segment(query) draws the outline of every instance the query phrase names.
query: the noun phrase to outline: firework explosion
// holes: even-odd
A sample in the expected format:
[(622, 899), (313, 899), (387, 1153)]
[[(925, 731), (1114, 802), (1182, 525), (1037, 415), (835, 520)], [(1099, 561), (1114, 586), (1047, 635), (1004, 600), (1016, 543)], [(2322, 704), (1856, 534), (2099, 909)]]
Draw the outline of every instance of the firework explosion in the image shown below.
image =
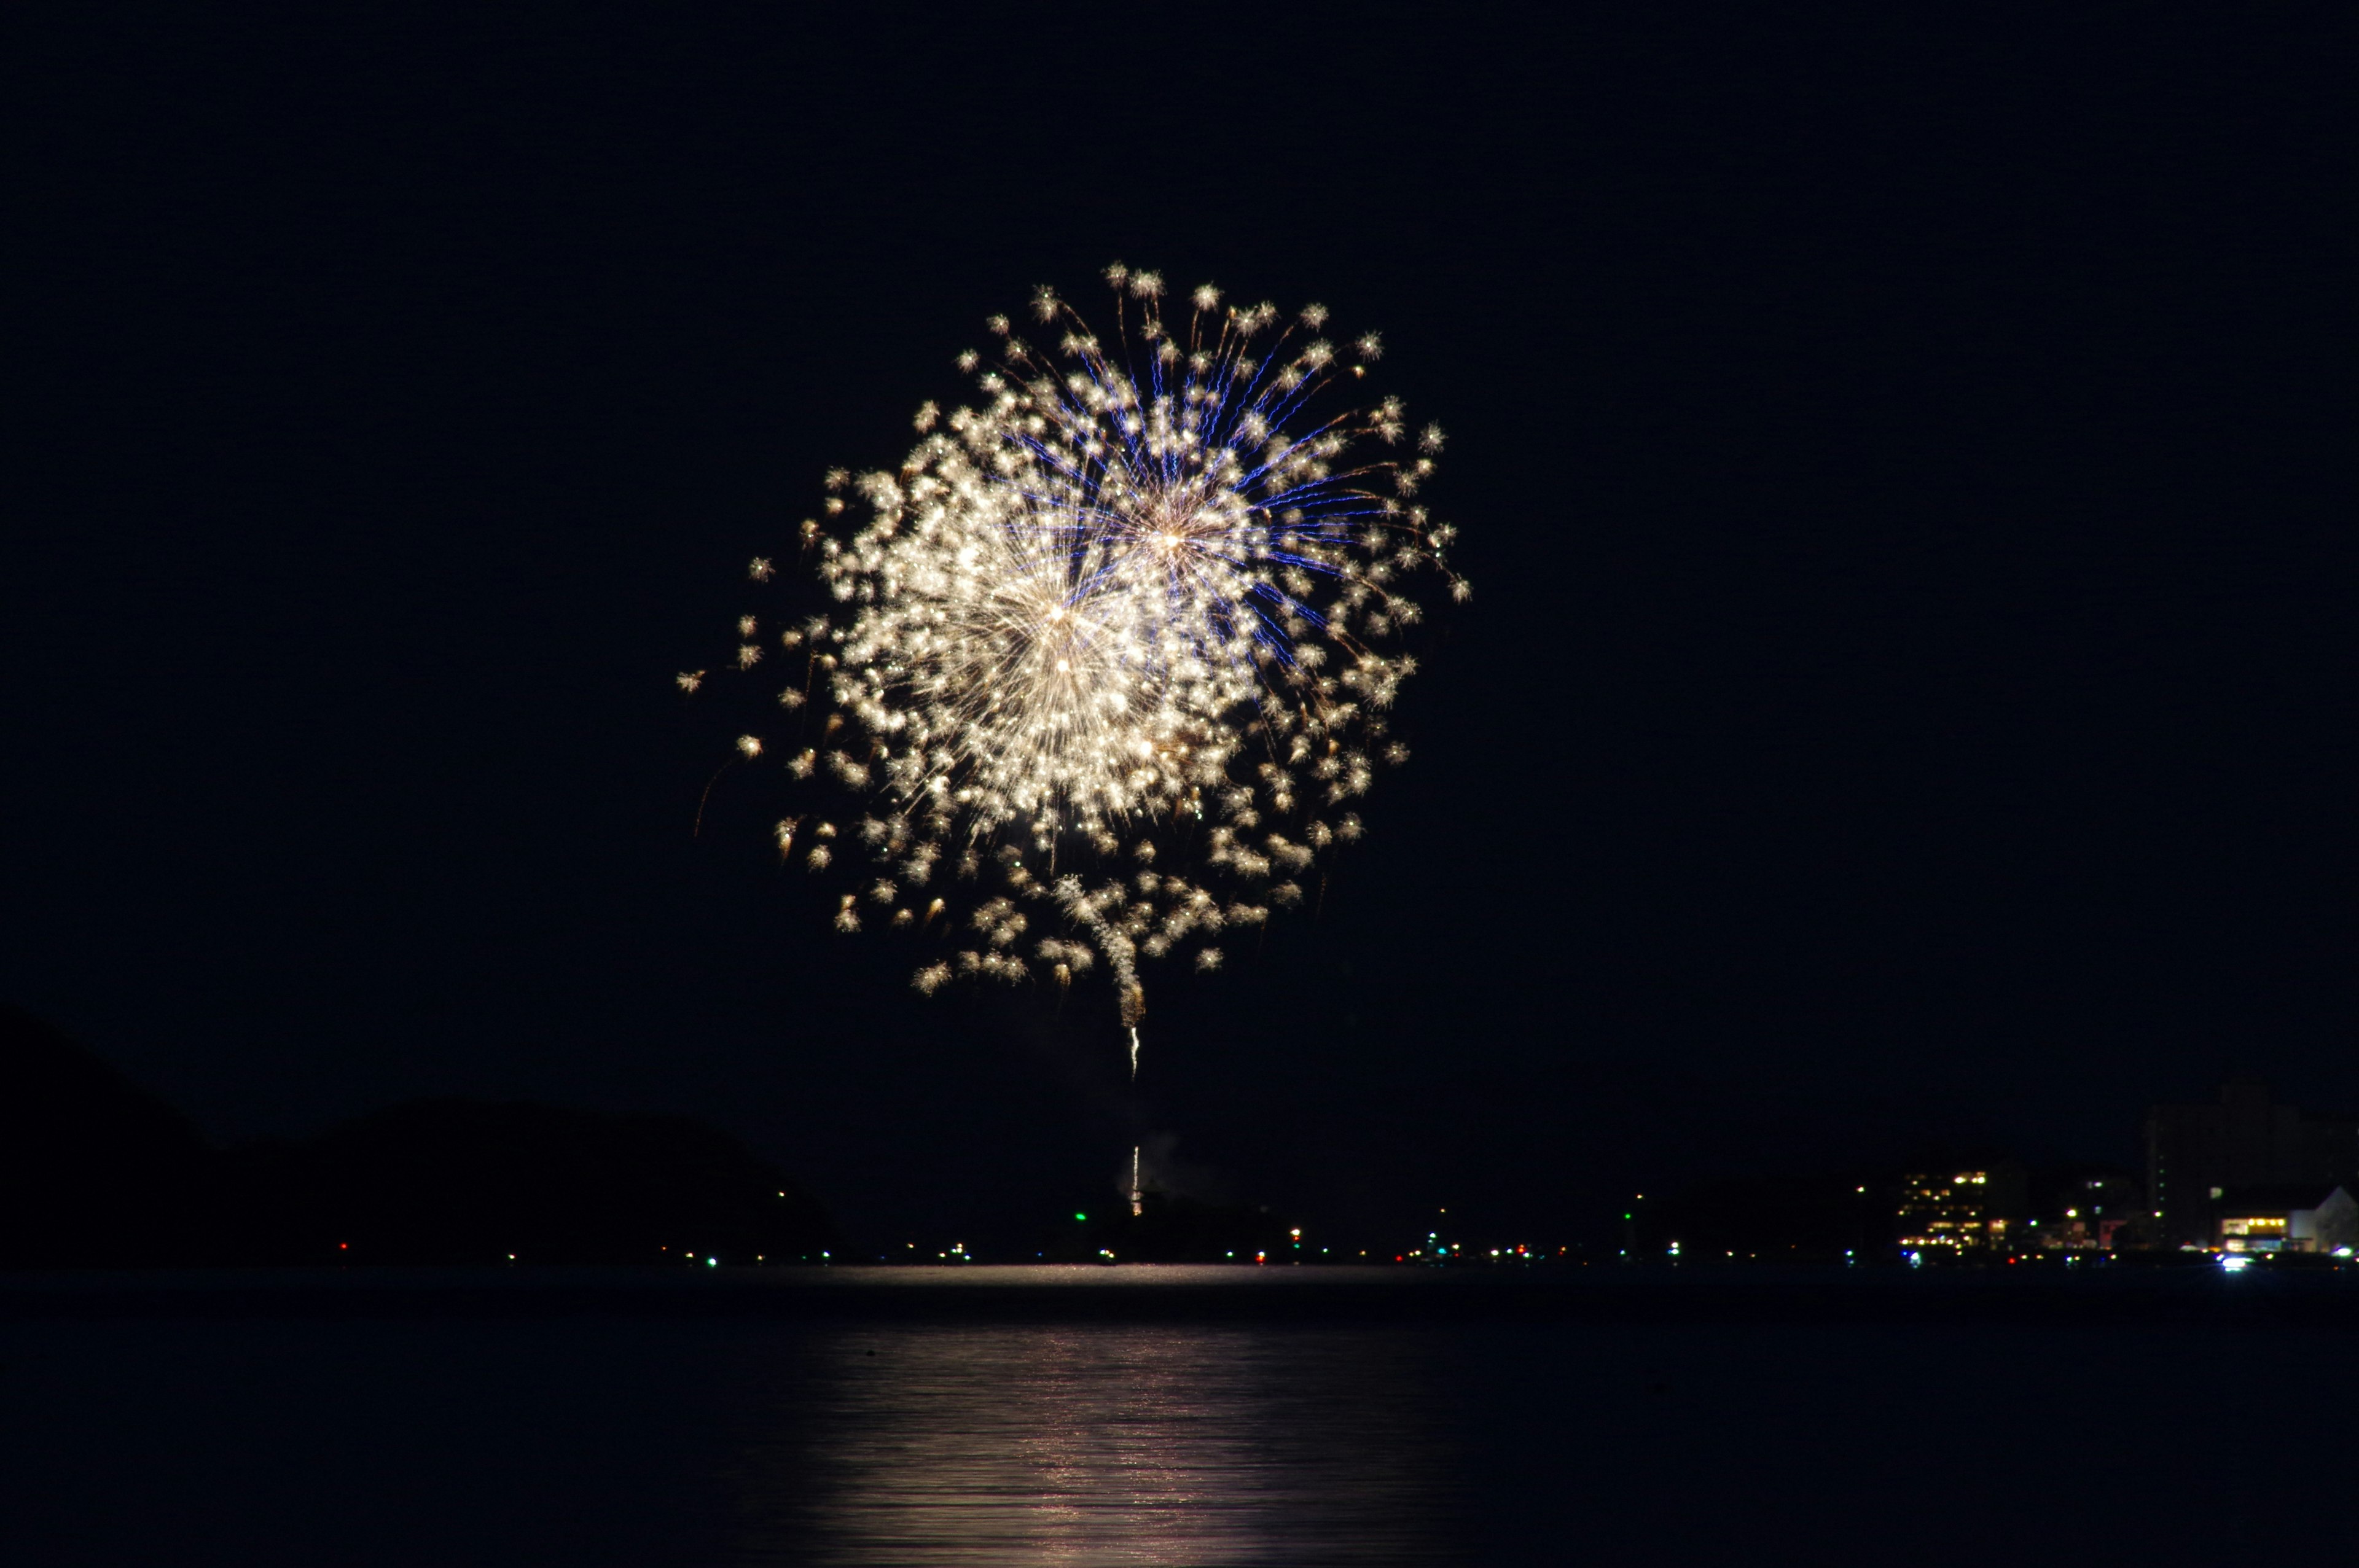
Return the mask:
[[(973, 407), (919, 409), (920, 441), (896, 471), (828, 475), (827, 523), (804, 522), (802, 545), (840, 610), (787, 624), (741, 618), (736, 668), (753, 673), (773, 648), (801, 667), (778, 698), (803, 733), (781, 752), (802, 810), (777, 826), (780, 853), (848, 880), (834, 922), (848, 933), (872, 923), (922, 934), (937, 949), (913, 979), (929, 994), (957, 976), (1070, 983), (1105, 964), (1136, 1059), (1140, 959), (1190, 956), (1198, 970), (1218, 968), (1225, 935), (1259, 930), (1362, 826), (1351, 805), (1406, 748), (1388, 739), (1386, 715), (1415, 661), (1387, 647), (1421, 616), (1411, 589), (1430, 572), (1466, 597), (1444, 557), (1452, 535), (1415, 500), (1443, 442), (1438, 427), (1413, 435), (1396, 397), (1328, 412), (1381, 355), (1374, 334), (1343, 351), (1322, 335), (1326, 311), (1227, 307), (1210, 286), (1193, 291), (1184, 324), (1166, 316), (1158, 276), (1115, 266), (1112, 343), (1045, 288), (1034, 308), (1053, 349), (1030, 344), (996, 317), (997, 363), (961, 354), (982, 395)], [(737, 743), (745, 759), (771, 754), (750, 734)]]

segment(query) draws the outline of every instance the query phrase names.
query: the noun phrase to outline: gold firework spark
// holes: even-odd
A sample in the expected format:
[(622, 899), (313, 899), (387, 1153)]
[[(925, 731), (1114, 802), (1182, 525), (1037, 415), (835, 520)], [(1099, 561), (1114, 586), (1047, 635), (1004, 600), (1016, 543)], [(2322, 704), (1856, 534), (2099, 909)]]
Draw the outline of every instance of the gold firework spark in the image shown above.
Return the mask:
[[(1134, 1031), (1145, 1010), (1138, 960), (1190, 955), (1201, 971), (1222, 964), (1221, 940), (1303, 900), (1303, 881), (1363, 828), (1351, 805), (1405, 749), (1387, 735), (1386, 713), (1416, 663), (1394, 645), (1422, 616), (1414, 589), (1435, 579), (1463, 600), (1467, 584), (1445, 564), (1452, 534), (1417, 501), (1443, 442), (1438, 427), (1413, 436), (1397, 397), (1331, 409), (1381, 355), (1374, 333), (1343, 351), (1321, 335), (1326, 311), (1227, 307), (1211, 286), (1192, 291), (1184, 322), (1165, 317), (1160, 277), (1115, 266), (1113, 341), (1044, 288), (1033, 308), (1049, 345), (1035, 345), (995, 317), (996, 356), (960, 355), (981, 395), (946, 416), (931, 402), (917, 412), (919, 442), (896, 470), (829, 475), (825, 518), (801, 526), (835, 611), (765, 631), (760, 616), (739, 619), (736, 670), (753, 672), (767, 641), (801, 658), (800, 678), (778, 694), (785, 710), (821, 709), (815, 744), (775, 746), (798, 792), (843, 796), (856, 859), (810, 804), (778, 827), (778, 845), (815, 871), (842, 866), (862, 884), (841, 897), (834, 924), (849, 932), (878, 919), (943, 946), (913, 978), (929, 993), (961, 975), (1068, 984), (1103, 961), (1114, 973), (1123, 1022)], [(774, 564), (757, 557), (749, 576), (768, 582)], [(748, 734), (744, 757), (774, 754)]]

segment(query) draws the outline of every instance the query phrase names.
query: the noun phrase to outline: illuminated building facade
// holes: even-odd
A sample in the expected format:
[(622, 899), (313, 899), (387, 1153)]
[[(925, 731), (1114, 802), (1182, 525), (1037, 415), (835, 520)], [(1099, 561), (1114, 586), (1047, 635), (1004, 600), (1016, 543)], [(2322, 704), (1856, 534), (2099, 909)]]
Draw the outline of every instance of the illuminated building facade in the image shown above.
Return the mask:
[(2229, 1253), (2295, 1252), (2332, 1253), (2359, 1249), (2359, 1203), (2340, 1184), (2321, 1197), (2315, 1186), (2229, 1191), (2216, 1201), (2215, 1246)]
[(2311, 1200), (2332, 1187), (2359, 1185), (2359, 1117), (2308, 1117), (2294, 1107), (2272, 1103), (2265, 1085), (2235, 1081), (2223, 1087), (2217, 1104), (2158, 1105), (2149, 1108), (2146, 1120), (2147, 1189), (2162, 1246), (2200, 1249), (2219, 1245), (2223, 1217), (2220, 1206), (2230, 1191), (2307, 1185)]
[(1989, 1168), (1944, 1170), (1903, 1177), (1898, 1215), (1900, 1251), (1913, 1261), (1963, 1260), (2004, 1253), (2019, 1244), (2025, 1179), (2021, 1167), (2004, 1165)]

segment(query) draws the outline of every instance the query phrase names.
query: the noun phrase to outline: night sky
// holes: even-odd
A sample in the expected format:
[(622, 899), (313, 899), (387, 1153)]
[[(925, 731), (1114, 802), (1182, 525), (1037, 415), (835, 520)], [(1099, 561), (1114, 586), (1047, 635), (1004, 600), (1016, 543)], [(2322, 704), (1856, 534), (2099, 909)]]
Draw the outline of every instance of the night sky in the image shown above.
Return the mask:
[[(1550, 1227), (1633, 1183), (1886, 1158), (1940, 1141), (2127, 1162), (2139, 1108), (2253, 1072), (2308, 1107), (2359, 1106), (2354, 878), (2353, 157), (2345, 48), (2293, 10), (2221, 22), (1813, 26), (1459, 20), (1362, 5), (1300, 20), (1151, 6), (811, 23), (795, 7), (563, 13), (429, 27), (389, 6), (83, 19), (12, 45), (9, 473), (0, 620), (0, 996), (59, 1022), (223, 1138), (291, 1133), (429, 1093), (692, 1112), (736, 1131), (871, 1238), (1002, 1236), (1096, 1195), (1143, 1138), (1181, 1186), (1372, 1227), (1445, 1203), (1499, 1226)], [(907, 949), (830, 932), (825, 898), (777, 864), (762, 775), (725, 774), (694, 838), (697, 801), (736, 726), (672, 676), (727, 659), (753, 555), (787, 557), (827, 468), (897, 462), (918, 402), (962, 393), (951, 358), (1043, 282), (1088, 305), (1113, 259), (1384, 331), (1386, 385), (1451, 433), (1431, 504), (1462, 527), (1473, 602), (1436, 617), (1397, 725), (1416, 753), (1363, 804), (1371, 829), (1325, 898), (1209, 980), (1151, 972), (1146, 1076), (1132, 1093), (1107, 992), (913, 994)]]

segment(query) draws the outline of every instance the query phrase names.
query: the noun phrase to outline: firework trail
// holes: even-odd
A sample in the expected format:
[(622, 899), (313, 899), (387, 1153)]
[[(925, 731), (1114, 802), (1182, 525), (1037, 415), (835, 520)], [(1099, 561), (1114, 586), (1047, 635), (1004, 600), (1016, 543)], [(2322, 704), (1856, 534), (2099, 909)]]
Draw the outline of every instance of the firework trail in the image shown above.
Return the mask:
[[(874, 923), (919, 934), (938, 950), (913, 976), (929, 994), (958, 976), (1069, 985), (1102, 962), (1110, 970), (1136, 1075), (1145, 999), (1138, 962), (1189, 955), (1199, 971), (1221, 966), (1224, 935), (1259, 930), (1363, 825), (1352, 807), (1382, 763), (1406, 760), (1385, 719), (1415, 661), (1392, 645), (1422, 614), (1412, 589), (1430, 576), (1466, 598), (1444, 555), (1453, 535), (1416, 501), (1443, 439), (1431, 425), (1413, 436), (1398, 398), (1330, 407), (1365, 381), (1382, 349), (1373, 333), (1343, 351), (1322, 335), (1325, 310), (1227, 306), (1209, 285), (1168, 317), (1158, 276), (1114, 266), (1112, 341), (1045, 288), (1033, 307), (1049, 345), (1035, 345), (995, 317), (995, 359), (960, 355), (980, 395), (971, 406), (919, 409), (919, 442), (896, 470), (829, 475), (825, 518), (802, 523), (802, 542), (835, 609), (786, 622), (741, 618), (735, 667), (750, 675), (775, 649), (795, 674), (777, 696), (795, 741), (740, 738), (744, 759), (776, 755), (804, 805), (776, 828), (780, 853), (856, 883), (840, 895), (834, 924), (848, 933)], [(771, 560), (755, 560), (756, 582), (777, 576)]]

